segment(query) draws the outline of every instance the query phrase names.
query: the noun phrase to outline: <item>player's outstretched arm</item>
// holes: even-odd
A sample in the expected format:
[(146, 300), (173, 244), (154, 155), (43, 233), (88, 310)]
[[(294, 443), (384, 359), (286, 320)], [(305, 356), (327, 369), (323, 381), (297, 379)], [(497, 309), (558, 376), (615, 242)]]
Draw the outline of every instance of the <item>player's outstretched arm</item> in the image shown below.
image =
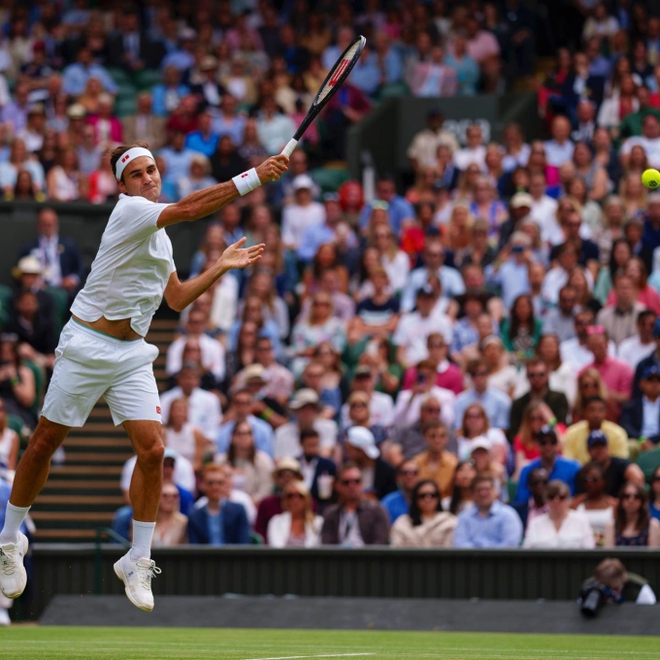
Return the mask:
[[(170, 205), (161, 212), (157, 224), (160, 228), (183, 222), (191, 222), (212, 214), (244, 193), (237, 186), (234, 180), (217, 184), (203, 190), (192, 193), (179, 202)], [(282, 153), (269, 158), (257, 167), (244, 173), (246, 180), (251, 180), (254, 176), (258, 177), (258, 182), (253, 181), (253, 188), (270, 181), (276, 181), (288, 168), (289, 158)], [(239, 176), (234, 178), (240, 180)]]
[(255, 263), (261, 258), (265, 245), (261, 244), (246, 248), (242, 247), (248, 239), (244, 237), (227, 248), (213, 266), (198, 276), (184, 282), (180, 281), (176, 272), (172, 273), (164, 292), (164, 296), (169, 307), (175, 311), (180, 312), (205, 292), (223, 275), (230, 269), (242, 269)]

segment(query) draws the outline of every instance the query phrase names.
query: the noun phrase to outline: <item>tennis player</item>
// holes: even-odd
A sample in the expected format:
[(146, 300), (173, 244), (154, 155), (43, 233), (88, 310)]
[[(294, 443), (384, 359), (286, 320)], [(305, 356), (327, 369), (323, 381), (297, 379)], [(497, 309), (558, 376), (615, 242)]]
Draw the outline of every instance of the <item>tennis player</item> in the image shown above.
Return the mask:
[(181, 312), (230, 269), (247, 267), (259, 260), (265, 245), (242, 248), (245, 238), (227, 248), (212, 268), (197, 277), (181, 283), (173, 259), (172, 245), (164, 227), (203, 218), (264, 183), (277, 180), (287, 170), (288, 156), (277, 155), (231, 180), (192, 194), (175, 204), (158, 203), (162, 182), (153, 156), (145, 143), (138, 142), (130, 146), (119, 146), (111, 154), (111, 164), (121, 193), (104, 232), (98, 252), (85, 285), (71, 305), (72, 316), (60, 335), (53, 375), (44, 402), (39, 423), (17, 468), (0, 540), (0, 591), (8, 598), (17, 598), (25, 589), (27, 578), (23, 562), (29, 541), (18, 529), (47, 479), (52, 455), (65, 439), (71, 427), (82, 427), (101, 395), (109, 405), (115, 425), (123, 424), (138, 457), (129, 492), (133, 511), (132, 549), (113, 566), (132, 604), (145, 611), (153, 610), (152, 577), (161, 572), (149, 556), (161, 489), (164, 447), (161, 438), (161, 409), (152, 366), (159, 349), (143, 340), (163, 296), (174, 311)]

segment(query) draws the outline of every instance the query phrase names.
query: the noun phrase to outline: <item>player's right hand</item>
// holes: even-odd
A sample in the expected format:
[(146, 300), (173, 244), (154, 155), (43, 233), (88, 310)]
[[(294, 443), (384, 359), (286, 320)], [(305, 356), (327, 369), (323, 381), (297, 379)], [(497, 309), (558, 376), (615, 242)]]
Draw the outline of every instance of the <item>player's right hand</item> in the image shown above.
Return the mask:
[(282, 174), (288, 170), (289, 157), (284, 154), (278, 154), (269, 158), (256, 168), (256, 171), (262, 184), (271, 181), (278, 181)]

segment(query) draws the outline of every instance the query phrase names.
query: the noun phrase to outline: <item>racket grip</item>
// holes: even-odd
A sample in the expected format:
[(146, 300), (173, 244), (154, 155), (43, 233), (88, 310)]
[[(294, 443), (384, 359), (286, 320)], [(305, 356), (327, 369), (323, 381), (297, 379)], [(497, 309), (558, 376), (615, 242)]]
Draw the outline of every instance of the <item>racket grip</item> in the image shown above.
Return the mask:
[(287, 156), (288, 158), (292, 154), (296, 147), (298, 143), (298, 141), (297, 140), (292, 138), (286, 145), (282, 151), (281, 153)]

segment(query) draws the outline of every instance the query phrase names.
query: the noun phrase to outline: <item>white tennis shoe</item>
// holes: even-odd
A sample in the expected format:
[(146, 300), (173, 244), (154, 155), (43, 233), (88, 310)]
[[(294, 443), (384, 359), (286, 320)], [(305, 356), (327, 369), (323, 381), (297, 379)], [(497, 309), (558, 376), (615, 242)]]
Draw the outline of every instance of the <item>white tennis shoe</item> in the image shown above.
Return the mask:
[(152, 578), (160, 574), (162, 570), (156, 567), (155, 561), (147, 558), (141, 558), (135, 561), (130, 560), (130, 551), (114, 564), (114, 570), (118, 578), (124, 582), (125, 586), (125, 592), (129, 600), (138, 608), (147, 612), (152, 612), (154, 605), (154, 600), (151, 588), (151, 582)]
[(28, 538), (19, 531), (17, 544), (7, 544), (0, 546), (0, 590), (5, 597), (12, 599), (18, 598), (23, 592), (26, 586), (27, 580), (27, 574), (23, 562), (24, 557), (28, 549)]

